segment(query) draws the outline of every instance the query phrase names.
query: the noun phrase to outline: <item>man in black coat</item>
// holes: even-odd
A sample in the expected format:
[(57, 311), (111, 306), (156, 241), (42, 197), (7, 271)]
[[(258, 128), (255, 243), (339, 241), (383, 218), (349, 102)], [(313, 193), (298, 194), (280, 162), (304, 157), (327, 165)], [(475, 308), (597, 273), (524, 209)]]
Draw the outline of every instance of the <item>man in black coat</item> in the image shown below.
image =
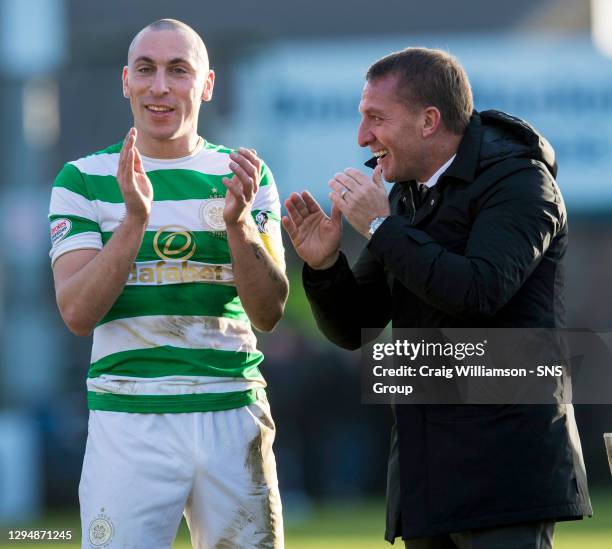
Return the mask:
[[(505, 328), (561, 328), (565, 326), (563, 261), (567, 245), (566, 209), (555, 181), (556, 165), (551, 145), (527, 123), (498, 111), (474, 112), (471, 89), (466, 74), (456, 59), (438, 50), (411, 48), (384, 57), (369, 68), (360, 105), (359, 146), (369, 147), (375, 157), (367, 164), (375, 169), (372, 178), (351, 167), (330, 180), (332, 211), (328, 218), (308, 192), (291, 195), (286, 202), (288, 214), (282, 221), (299, 255), (304, 259), (304, 286), (319, 328), (333, 343), (350, 350), (362, 346), (361, 328), (384, 327), (391, 320), (395, 328), (482, 327)], [(452, 405), (420, 404), (396, 406), (387, 496), (387, 541), (401, 536), (409, 549), (473, 548), (478, 549), (551, 548), (555, 521), (580, 518), (591, 514), (585, 471), (572, 405), (560, 403), (547, 405)], [(340, 249), (342, 216), (369, 241), (352, 270)], [(395, 183), (388, 197), (382, 179)]]

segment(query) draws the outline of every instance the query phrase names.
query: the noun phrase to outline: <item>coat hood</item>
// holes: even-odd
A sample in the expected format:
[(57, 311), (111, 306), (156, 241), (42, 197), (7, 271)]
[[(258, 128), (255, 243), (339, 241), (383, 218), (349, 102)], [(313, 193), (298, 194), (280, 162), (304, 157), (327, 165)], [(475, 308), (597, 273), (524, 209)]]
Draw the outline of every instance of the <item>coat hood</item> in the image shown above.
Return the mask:
[(557, 165), (553, 148), (550, 144), (538, 131), (525, 121), (497, 110), (488, 110), (479, 112), (483, 131), (479, 162), (479, 172), (493, 164), (509, 158), (527, 158), (539, 161), (545, 164), (553, 177), (557, 175)]

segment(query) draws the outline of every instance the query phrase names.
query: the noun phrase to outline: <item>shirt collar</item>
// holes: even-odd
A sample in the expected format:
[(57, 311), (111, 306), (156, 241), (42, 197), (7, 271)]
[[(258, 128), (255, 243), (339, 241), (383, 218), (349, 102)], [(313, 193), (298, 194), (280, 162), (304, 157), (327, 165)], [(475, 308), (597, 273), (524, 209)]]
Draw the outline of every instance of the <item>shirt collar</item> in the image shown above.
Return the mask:
[(429, 188), (433, 187), (437, 182), (439, 178), (447, 169), (451, 165), (455, 158), (457, 154), (453, 154), (451, 158), (444, 163), (430, 178), (430, 179), (424, 182), (417, 181), (418, 184), (427, 186)]

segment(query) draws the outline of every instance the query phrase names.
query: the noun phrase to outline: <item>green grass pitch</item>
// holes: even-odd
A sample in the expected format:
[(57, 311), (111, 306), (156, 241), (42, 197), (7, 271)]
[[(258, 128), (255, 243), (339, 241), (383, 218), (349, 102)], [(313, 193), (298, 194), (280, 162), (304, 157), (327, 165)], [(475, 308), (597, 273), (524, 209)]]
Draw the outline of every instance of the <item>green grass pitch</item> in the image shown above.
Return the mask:
[[(285, 530), (287, 549), (383, 549), (392, 547), (382, 539), (384, 523), (384, 502), (376, 500), (364, 502), (329, 502), (314, 506), (312, 512), (301, 521), (287, 517)], [(586, 520), (558, 524), (555, 533), (555, 549), (612, 549), (612, 489), (608, 491), (593, 491), (592, 498), (595, 516)], [(51, 515), (41, 522), (27, 527), (42, 529), (62, 529), (71, 528), (75, 536), (79, 536), (78, 516), (74, 514)], [(79, 543), (46, 543), (8, 542), (6, 524), (0, 531), (0, 549), (34, 548), (47, 547), (73, 549), (80, 547)], [(173, 549), (190, 549), (191, 545), (186, 527), (183, 521)], [(396, 542), (393, 547), (404, 547)]]

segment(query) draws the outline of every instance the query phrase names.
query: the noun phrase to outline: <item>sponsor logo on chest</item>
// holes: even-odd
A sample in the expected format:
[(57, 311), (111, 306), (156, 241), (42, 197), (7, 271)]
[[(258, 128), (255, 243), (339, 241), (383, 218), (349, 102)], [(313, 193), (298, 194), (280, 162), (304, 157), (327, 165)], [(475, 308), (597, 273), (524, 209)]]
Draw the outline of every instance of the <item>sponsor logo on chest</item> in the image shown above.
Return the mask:
[(136, 263), (132, 267), (126, 285), (151, 285), (174, 284), (200, 282), (229, 284), (233, 283), (233, 272), (230, 264), (212, 264), (187, 261), (149, 261)]

